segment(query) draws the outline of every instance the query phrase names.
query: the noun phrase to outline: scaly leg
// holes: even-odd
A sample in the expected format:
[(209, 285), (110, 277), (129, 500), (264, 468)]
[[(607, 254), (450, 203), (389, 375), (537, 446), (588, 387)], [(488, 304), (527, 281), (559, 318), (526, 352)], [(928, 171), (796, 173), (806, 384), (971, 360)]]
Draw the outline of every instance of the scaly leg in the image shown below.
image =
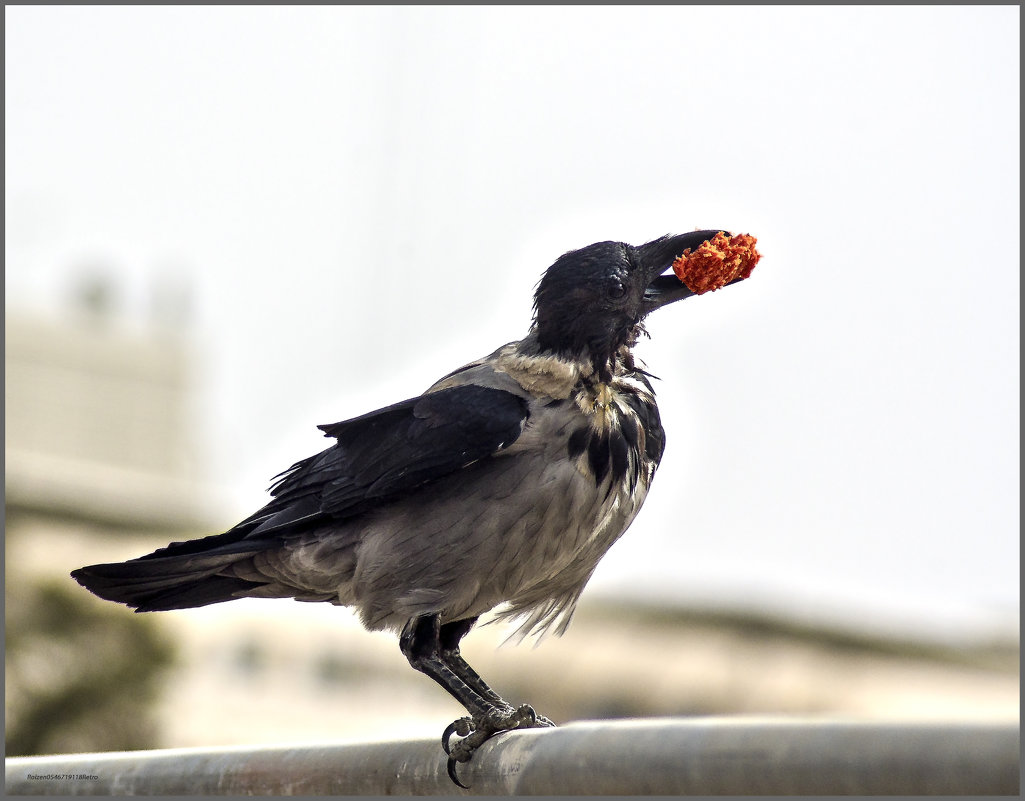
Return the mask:
[[(455, 763), (470, 761), (475, 750), (488, 739), (498, 733), (519, 728), (541, 727), (555, 725), (526, 705), (514, 709), (485, 683), (460, 655), (458, 643), (474, 624), (476, 618), (441, 625), (439, 616), (435, 614), (412, 619), (407, 623), (400, 637), (400, 647), (412, 667), (433, 679), (463, 705), (470, 716), (455, 721), (443, 732), (442, 745), (449, 756), (448, 773), (456, 784), (465, 788), (455, 775)], [(448, 742), (454, 733), (463, 738), (451, 749)]]
[[(461, 680), (482, 698), (503, 709), (509, 714), (518, 711), (499, 696), (461, 656), (459, 642), (469, 631), (479, 618), (474, 617), (444, 624), (440, 627), (439, 638), (442, 659)], [(553, 727), (556, 725), (546, 718), (535, 713), (534, 718), (538, 727)]]

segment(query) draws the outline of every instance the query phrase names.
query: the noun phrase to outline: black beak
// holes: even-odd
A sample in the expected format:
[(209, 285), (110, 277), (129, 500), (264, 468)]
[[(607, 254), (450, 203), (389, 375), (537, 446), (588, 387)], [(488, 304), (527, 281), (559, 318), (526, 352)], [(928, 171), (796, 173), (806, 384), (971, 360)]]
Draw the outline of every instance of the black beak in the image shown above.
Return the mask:
[[(675, 236), (666, 236), (648, 243), (637, 248), (640, 264), (647, 281), (642, 304), (642, 315), (646, 316), (657, 309), (695, 294), (671, 271), (672, 262), (687, 249), (695, 249), (724, 229), (695, 231)], [(735, 283), (743, 279), (739, 278), (729, 283)]]

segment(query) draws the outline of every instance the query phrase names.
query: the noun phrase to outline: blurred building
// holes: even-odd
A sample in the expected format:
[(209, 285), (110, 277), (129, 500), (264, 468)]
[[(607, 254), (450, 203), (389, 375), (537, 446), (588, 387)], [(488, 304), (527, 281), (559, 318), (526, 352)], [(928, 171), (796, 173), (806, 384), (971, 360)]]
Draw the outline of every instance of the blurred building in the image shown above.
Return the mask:
[(191, 372), (186, 338), (159, 326), (133, 328), (111, 314), (108, 286), (95, 280), (61, 318), (8, 311), (5, 316), (5, 514), (6, 728), (8, 753), (153, 747), (163, 737), (151, 705), (176, 649), (161, 624), (92, 598), (67, 575), (75, 566), (136, 556), (172, 539), (192, 536), (209, 525), (211, 503), (194, 473)]
[(105, 321), (57, 320), (8, 313), (6, 320), (5, 369), (6, 503), (9, 524), (26, 515), (55, 521), (137, 531), (186, 531), (200, 527), (204, 494), (193, 477), (194, 457), (191, 445), (189, 362), (182, 339), (145, 332), (132, 335)]

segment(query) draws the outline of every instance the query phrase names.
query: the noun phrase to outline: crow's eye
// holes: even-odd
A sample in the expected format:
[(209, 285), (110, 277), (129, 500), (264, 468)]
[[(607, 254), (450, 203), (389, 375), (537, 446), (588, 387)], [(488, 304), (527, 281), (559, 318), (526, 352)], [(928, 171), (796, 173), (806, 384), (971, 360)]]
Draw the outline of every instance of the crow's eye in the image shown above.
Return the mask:
[(625, 286), (619, 279), (613, 279), (607, 286), (607, 293), (610, 298), (616, 300), (621, 299), (626, 295), (627, 291)]

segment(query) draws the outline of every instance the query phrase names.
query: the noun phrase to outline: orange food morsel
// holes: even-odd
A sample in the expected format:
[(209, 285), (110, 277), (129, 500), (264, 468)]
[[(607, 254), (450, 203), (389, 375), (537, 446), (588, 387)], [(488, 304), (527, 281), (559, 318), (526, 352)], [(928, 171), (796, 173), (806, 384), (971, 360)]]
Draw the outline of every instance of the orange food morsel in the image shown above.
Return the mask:
[(672, 267), (678, 278), (693, 292), (698, 295), (721, 288), (735, 279), (748, 277), (761, 257), (755, 249), (756, 238), (747, 234), (738, 234), (731, 237), (720, 231), (715, 236), (699, 245), (693, 252), (688, 248), (673, 262)]

